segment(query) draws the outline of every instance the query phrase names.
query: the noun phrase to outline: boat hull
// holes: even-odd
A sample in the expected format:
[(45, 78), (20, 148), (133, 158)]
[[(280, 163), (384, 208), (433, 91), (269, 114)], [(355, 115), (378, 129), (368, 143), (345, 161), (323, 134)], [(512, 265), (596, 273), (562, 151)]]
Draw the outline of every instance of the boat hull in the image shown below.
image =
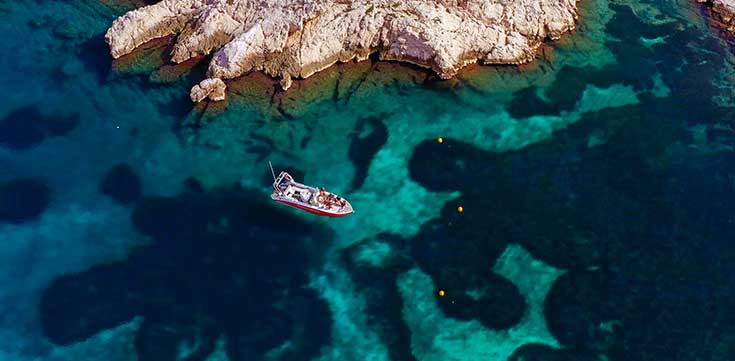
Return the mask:
[(322, 216), (335, 217), (341, 217), (349, 215), (354, 212), (346, 212), (340, 213), (327, 211), (306, 206), (295, 202), (290, 202), (285, 200), (277, 199), (273, 199), (276, 201), (283, 204), (296, 208), (318, 215)]

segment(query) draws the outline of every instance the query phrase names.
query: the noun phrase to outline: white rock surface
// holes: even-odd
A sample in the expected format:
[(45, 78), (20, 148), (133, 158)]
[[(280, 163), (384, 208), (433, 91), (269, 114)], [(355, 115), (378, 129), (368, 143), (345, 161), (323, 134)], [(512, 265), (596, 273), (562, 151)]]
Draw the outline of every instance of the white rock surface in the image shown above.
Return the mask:
[(217, 78), (209, 78), (202, 81), (197, 85), (192, 88), (190, 92), (190, 97), (193, 102), (198, 102), (208, 97), (212, 100), (216, 101), (220, 101), (225, 99), (225, 95), (226, 85), (221, 79)]
[(339, 61), (363, 60), (376, 51), (381, 59), (405, 61), (433, 69), (443, 78), (451, 78), (461, 67), (474, 62), (493, 64), (518, 64), (533, 60), (537, 48), (545, 38), (558, 39), (561, 34), (574, 28), (577, 15), (576, 0), (263, 0), (165, 0), (134, 10), (115, 20), (105, 36), (114, 59), (127, 54), (140, 45), (155, 38), (178, 34), (172, 53), (172, 61), (179, 63), (193, 57), (215, 52), (208, 71), (209, 78), (231, 79), (253, 70), (262, 70), (273, 76), (281, 76), (284, 87), (290, 85), (290, 77), (305, 78)]

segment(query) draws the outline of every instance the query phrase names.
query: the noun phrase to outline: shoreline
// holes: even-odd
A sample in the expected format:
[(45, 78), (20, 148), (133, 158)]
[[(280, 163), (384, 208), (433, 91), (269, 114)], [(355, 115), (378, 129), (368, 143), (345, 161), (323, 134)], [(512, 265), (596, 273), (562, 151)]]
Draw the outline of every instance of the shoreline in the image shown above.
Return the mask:
[(213, 54), (205, 80), (193, 87), (190, 96), (195, 103), (204, 99), (223, 100), (225, 84), (221, 81), (238, 78), (252, 71), (260, 71), (279, 80), (282, 89), (287, 90), (292, 84), (292, 79), (305, 79), (334, 65), (373, 58), (410, 64), (427, 69), (443, 79), (454, 78), (461, 69), (471, 64), (520, 65), (534, 61), (544, 45), (575, 29), (579, 18), (578, 1), (526, 0), (505, 4), (479, 0), (467, 2), (413, 0), (405, 3), (382, 0), (374, 3), (357, 1), (337, 2), (322, 0), (307, 4), (294, 1), (267, 1), (255, 4), (247, 0), (205, 2), (198, 0), (187, 0), (184, 4), (171, 0), (165, 0), (159, 3), (133, 10), (115, 20), (105, 36), (113, 58), (119, 58), (154, 39), (173, 35), (177, 37), (170, 52), (173, 62), (180, 63), (194, 57)]

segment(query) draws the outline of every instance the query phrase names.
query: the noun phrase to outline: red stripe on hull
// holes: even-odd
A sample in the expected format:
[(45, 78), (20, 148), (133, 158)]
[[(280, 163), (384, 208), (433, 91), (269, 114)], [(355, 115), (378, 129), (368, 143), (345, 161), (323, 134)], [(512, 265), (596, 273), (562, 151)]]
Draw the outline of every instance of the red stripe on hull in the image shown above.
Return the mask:
[(286, 205), (300, 209), (314, 214), (322, 216), (335, 217), (343, 217), (352, 213), (333, 213), (303, 206), (297, 203), (292, 203), (280, 200), (276, 200), (276, 201)]

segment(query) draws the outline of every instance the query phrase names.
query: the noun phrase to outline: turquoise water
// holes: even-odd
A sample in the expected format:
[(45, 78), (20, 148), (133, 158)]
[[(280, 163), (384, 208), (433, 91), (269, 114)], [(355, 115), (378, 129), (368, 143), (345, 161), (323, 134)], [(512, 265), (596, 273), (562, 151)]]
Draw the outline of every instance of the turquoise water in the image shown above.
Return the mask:
[[(170, 39), (157, 40), (119, 61), (110, 59), (102, 35), (114, 18), (141, 3), (93, 0), (0, 2), (3, 57), (0, 62), (0, 231), (0, 360), (585, 360), (730, 360), (735, 355), (733, 235), (735, 176), (732, 43), (707, 24), (700, 6), (687, 1), (582, 1), (578, 30), (543, 46), (536, 63), (522, 66), (471, 66), (448, 82), (415, 67), (374, 60), (337, 65), (283, 91), (267, 76), (254, 73), (230, 83), (226, 102), (190, 104), (187, 90), (204, 76), (206, 57), (175, 66), (165, 62)], [(349, 199), (357, 213), (341, 219), (323, 219), (271, 203), (268, 160), (308, 184), (323, 185)]]

